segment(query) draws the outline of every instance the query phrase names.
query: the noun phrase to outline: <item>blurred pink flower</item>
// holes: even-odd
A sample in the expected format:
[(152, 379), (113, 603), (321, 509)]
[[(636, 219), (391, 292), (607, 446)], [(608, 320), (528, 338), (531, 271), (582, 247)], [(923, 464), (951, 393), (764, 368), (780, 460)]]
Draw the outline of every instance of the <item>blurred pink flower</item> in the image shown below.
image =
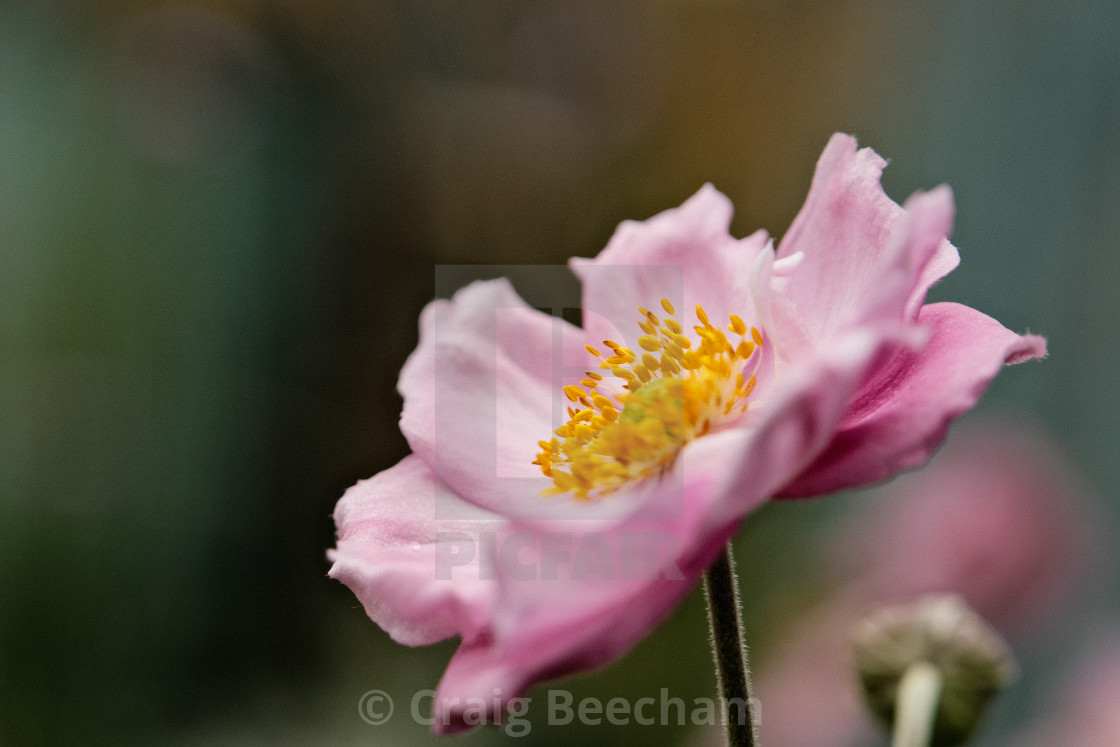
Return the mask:
[[(571, 261), (583, 285), (583, 330), (530, 308), (504, 280), (476, 283), (424, 309), (419, 346), (403, 368), (398, 388), (405, 400), (400, 426), (414, 452), (397, 465), (348, 491), (335, 512), (339, 538), (330, 575), (351, 587), (373, 619), (403, 644), (418, 645), (457, 635), (463, 639), (439, 686), (434, 705), (436, 731), (448, 732), (495, 720), (506, 703), (537, 681), (603, 664), (625, 653), (679, 602), (736, 530), (742, 517), (773, 495), (811, 495), (874, 481), (926, 460), (953, 418), (971, 406), (1002, 365), (1044, 355), (1042, 338), (1016, 335), (981, 313), (953, 303), (923, 304), (928, 288), (958, 264), (957, 250), (946, 240), (954, 210), (948, 187), (917, 194), (901, 208), (884, 194), (878, 181), (885, 161), (847, 136), (834, 135), (820, 159), (807, 202), (776, 251), (764, 231), (738, 241), (730, 236), (731, 204), (709, 185), (681, 206), (642, 223), (624, 222), (597, 259)], [(683, 323), (675, 308), (695, 309), (697, 324)]]
[(1068, 600), (1092, 547), (1086, 488), (1054, 444), (1025, 423), (989, 419), (970, 424), (946, 443), (941, 453), (924, 469), (898, 478), (856, 519), (843, 566), (854, 569), (860, 597), (881, 600), (902, 599), (935, 592), (959, 593), (971, 607), (1007, 634), (1014, 635), (1041, 626)]
[[(761, 704), (760, 742), (785, 747), (859, 747), (875, 743), (879, 729), (862, 705), (860, 690), (851, 650), (851, 631), (854, 624), (867, 610), (865, 605), (841, 594), (834, 599), (809, 612), (792, 624), (783, 627), (785, 636), (760, 657), (761, 666), (756, 665), (754, 693)], [(712, 731), (709, 744), (723, 743), (722, 734)]]
[[(842, 528), (830, 527), (830, 536), (844, 536), (843, 542), (825, 544), (822, 560), (833, 573), (830, 597), (796, 624), (759, 667), (755, 692), (763, 704), (762, 741), (787, 747), (851, 747), (867, 743), (876, 729), (862, 707), (850, 646), (851, 626), (872, 607), (936, 592), (957, 593), (1006, 635), (1037, 633), (1067, 605), (1087, 574), (1093, 549), (1092, 514), (1087, 489), (1055, 444), (1031, 426), (1017, 421), (990, 418), (963, 424), (924, 469), (896, 478), (875, 496), (862, 500)], [(1083, 744), (1068, 740), (1040, 744)]]

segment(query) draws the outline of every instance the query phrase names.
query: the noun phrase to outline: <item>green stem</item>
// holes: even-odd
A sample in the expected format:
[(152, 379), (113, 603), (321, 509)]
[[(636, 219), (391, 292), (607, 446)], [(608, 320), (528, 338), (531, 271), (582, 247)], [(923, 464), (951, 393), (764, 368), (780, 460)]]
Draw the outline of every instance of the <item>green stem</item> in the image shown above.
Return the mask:
[(756, 731), (754, 709), (746, 650), (743, 644), (738, 587), (730, 543), (705, 573), (704, 586), (708, 609), (717, 679), (726, 715), (726, 736), (729, 747), (757, 747), (759, 743)]
[(899, 684), (896, 700), (892, 747), (928, 747), (933, 733), (933, 727), (943, 684), (943, 679), (939, 670), (929, 662), (919, 661), (908, 667)]

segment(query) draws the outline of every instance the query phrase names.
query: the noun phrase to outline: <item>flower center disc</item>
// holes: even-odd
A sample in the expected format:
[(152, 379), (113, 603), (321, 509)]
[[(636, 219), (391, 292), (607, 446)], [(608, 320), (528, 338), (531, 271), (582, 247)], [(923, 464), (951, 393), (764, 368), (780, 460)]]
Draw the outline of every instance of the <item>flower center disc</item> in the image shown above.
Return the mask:
[(610, 372), (616, 381), (605, 381), (602, 374), (588, 370), (579, 385), (564, 386), (564, 394), (574, 404), (568, 407), (569, 420), (547, 441), (538, 441), (541, 450), (534, 461), (554, 485), (541, 492), (546, 497), (570, 492), (578, 499), (594, 501), (634, 481), (656, 476), (669, 468), (685, 444), (708, 433), (716, 424), (743, 414), (748, 408), (764, 339), (758, 328), (748, 328), (739, 316), (730, 315), (727, 330), (739, 339), (733, 343), (725, 332), (711, 324), (701, 305), (695, 308), (699, 325), (693, 327), (698, 343), (684, 335), (672, 304), (664, 298), (660, 302), (668, 317), (661, 321), (653, 312), (638, 307), (643, 319), (637, 323), (643, 333), (638, 339), (641, 355), (613, 341), (602, 341), (614, 353), (604, 359), (599, 350), (587, 345), (587, 350), (601, 361), (599, 368)]

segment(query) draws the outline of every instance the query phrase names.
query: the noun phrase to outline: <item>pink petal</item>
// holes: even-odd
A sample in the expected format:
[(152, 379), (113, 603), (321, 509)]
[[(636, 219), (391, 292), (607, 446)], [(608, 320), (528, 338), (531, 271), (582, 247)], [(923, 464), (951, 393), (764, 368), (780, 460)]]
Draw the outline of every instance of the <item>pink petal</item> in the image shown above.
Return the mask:
[[(919, 306), (929, 286), (955, 266), (955, 250), (942, 244), (951, 230), (954, 210), (951, 191), (946, 186), (912, 196), (903, 209), (883, 193), (879, 178), (886, 162), (869, 149), (856, 150), (856, 141), (847, 135), (834, 134), (819, 161), (807, 201), (778, 247), (779, 261), (803, 253), (803, 259), (785, 286), (782, 302), (792, 304), (799, 318), (797, 328), (789, 330), (795, 350), (782, 352), (783, 357), (804, 353), (806, 335), (813, 340), (821, 340), (848, 326), (870, 322), (899, 320)], [(772, 333), (781, 340), (791, 314), (776, 314), (778, 323)]]
[(937, 249), (924, 266), (907, 302), (905, 315), (907, 319), (916, 319), (920, 308), (924, 304), (926, 295), (930, 288), (958, 266), (960, 262), (960, 257), (956, 248), (946, 239), (942, 239), (938, 244)]
[[(462, 501), (436, 478), (420, 459), (410, 455), (393, 467), (355, 485), (346, 492), (336, 507), (335, 518), (339, 533), (337, 548), (327, 554), (334, 563), (328, 575), (345, 583), (361, 601), (368, 615), (397, 641), (409, 645), (425, 645), (454, 635), (475, 636), (488, 622), (497, 584), (480, 578), (479, 533), (498, 533), (506, 529), (507, 521)], [(457, 552), (471, 554), (472, 560), (464, 562), (466, 555), (454, 556)]]
[(733, 209), (728, 198), (708, 184), (679, 207), (661, 213), (643, 222), (627, 221), (621, 223), (605, 249), (594, 259), (573, 258), (570, 266), (583, 283), (583, 326), (592, 345), (606, 338), (621, 342), (638, 337), (639, 305), (661, 315), (660, 300), (667, 297), (675, 306), (680, 320), (687, 327), (693, 323), (695, 306), (700, 303), (717, 325), (733, 312), (750, 324), (755, 324), (749, 291), (749, 269), (755, 257), (767, 243), (767, 235), (761, 231), (739, 241), (728, 234)]
[(923, 305), (917, 320), (932, 329), (932, 338), (920, 352), (900, 351), (861, 391), (826, 451), (798, 478), (781, 490), (781, 497), (797, 497), (821, 494), (886, 479), (899, 470), (911, 468), (923, 463), (944, 438), (950, 421), (974, 405), (1002, 365), (1045, 356), (1045, 342), (1039, 336), (1014, 334), (993, 319), (966, 306), (949, 303)]
[(546, 506), (538, 493), (552, 483), (532, 464), (539, 449), (537, 441), (548, 438), (565, 419), (562, 385), (576, 381), (595, 360), (583, 349), (581, 331), (566, 322), (528, 307), (504, 279), (475, 283), (458, 292), (450, 301), (435, 301), (423, 310), (419, 345), (403, 367), (398, 387), (405, 401), (400, 426), (415, 454), (451, 489), (468, 501), (510, 516)]
[(959, 265), (959, 253), (945, 238), (951, 233), (955, 211), (952, 192), (948, 186), (942, 185), (928, 192), (919, 192), (910, 197), (903, 206), (910, 219), (905, 253), (909, 261), (908, 274), (911, 279), (904, 315), (907, 320), (915, 319), (930, 287)]
[[(452, 733), (473, 726), (463, 720), (464, 710), (472, 701), (486, 703), (486, 723), (492, 723), (511, 698), (521, 697), (535, 682), (595, 668), (620, 657), (658, 625), (687, 594), (736, 529), (737, 522), (719, 534), (708, 537), (705, 543), (688, 548), (685, 554), (669, 565), (671, 577), (645, 581), (594, 578), (527, 581), (511, 592), (519, 603), (533, 602), (511, 621), (517, 624), (504, 638), (483, 637), (465, 641), (452, 659), (438, 687), (434, 708), (436, 733)], [(576, 547), (593, 540), (593, 535), (574, 533)], [(616, 569), (625, 561), (614, 555), (612, 561)]]
[[(724, 447), (683, 452), (673, 475), (631, 491), (643, 494), (641, 515), (627, 521), (605, 523), (583, 521), (582, 511), (599, 504), (574, 505), (568, 521), (519, 526), (520, 553), (498, 549), (504, 571), (494, 604), (491, 629), (476, 637), (465, 638), (440, 683), (433, 709), (437, 734), (455, 732), (473, 726), (464, 719), (471, 703), (485, 703), (486, 723), (492, 723), (511, 698), (522, 697), (535, 682), (601, 666), (620, 657), (657, 626), (690, 590), (738, 526), (739, 516), (715, 530), (710, 525), (712, 503), (720, 499), (717, 464), (735, 456)], [(759, 489), (756, 504), (766, 499)]]

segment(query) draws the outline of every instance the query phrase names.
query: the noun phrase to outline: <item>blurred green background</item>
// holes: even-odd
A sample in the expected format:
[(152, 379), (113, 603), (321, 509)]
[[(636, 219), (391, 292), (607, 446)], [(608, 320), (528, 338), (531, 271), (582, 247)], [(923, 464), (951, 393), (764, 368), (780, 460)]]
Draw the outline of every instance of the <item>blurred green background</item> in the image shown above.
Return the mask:
[[(1113, 0), (948, 2), (765, 0), (395, 0), (62, 3), (0, 2), (0, 744), (413, 744), (435, 740), (406, 716), (409, 696), (436, 683), (454, 643), (414, 651), (394, 644), (364, 614), (349, 590), (325, 577), (334, 503), (348, 485), (396, 462), (408, 450), (397, 429), (396, 373), (416, 342), (417, 313), (432, 296), (436, 264), (559, 263), (598, 252), (618, 222), (676, 206), (708, 180), (733, 198), (737, 236), (763, 226), (780, 237), (804, 199), (816, 158), (832, 131), (848, 131), (892, 161), (883, 183), (895, 200), (946, 181), (956, 193), (962, 266), (933, 295), (974, 305), (1011, 327), (1049, 336), (1051, 359), (1007, 370), (981, 408), (1016, 413), (1053, 434), (1092, 487), (1105, 546), (1120, 509), (1120, 398), (1115, 393), (1120, 360), (1120, 29)], [(747, 617), (757, 661), (822, 591), (820, 540), (863, 496), (851, 494), (827, 501), (769, 506), (750, 520), (739, 541)], [(658, 632), (612, 668), (565, 681), (576, 696), (640, 698), (666, 686), (685, 699), (713, 693), (702, 607), (695, 594)], [(1114, 615), (1120, 601), (1115, 571), (1105, 562), (1056, 632), (1022, 653), (1025, 677), (987, 730), (984, 744), (997, 744), (1045, 706), (1046, 683), (1085, 624)], [(690, 729), (539, 727), (522, 744), (704, 741)], [(357, 716), (358, 698), (374, 687), (398, 697), (398, 713), (387, 726), (370, 727)], [(502, 733), (486, 729), (460, 740), (471, 745), (504, 741)]]

